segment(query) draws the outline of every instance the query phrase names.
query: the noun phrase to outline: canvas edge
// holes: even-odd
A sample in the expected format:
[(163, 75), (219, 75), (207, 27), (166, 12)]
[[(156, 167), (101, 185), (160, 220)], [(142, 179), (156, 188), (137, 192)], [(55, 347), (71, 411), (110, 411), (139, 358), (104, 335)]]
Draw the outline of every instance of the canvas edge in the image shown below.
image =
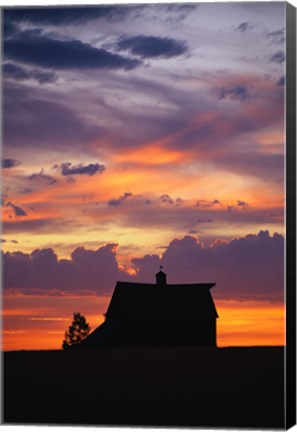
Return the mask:
[(285, 426), (287, 430), (296, 424), (296, 8), (291, 4), (287, 2), (286, 5), (286, 102), (286, 239), (286, 334), (285, 376)]

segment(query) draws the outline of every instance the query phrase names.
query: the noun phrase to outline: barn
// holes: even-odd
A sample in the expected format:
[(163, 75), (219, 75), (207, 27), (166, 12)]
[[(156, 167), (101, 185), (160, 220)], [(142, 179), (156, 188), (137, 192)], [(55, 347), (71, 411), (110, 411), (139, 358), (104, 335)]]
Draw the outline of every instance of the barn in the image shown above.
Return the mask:
[(117, 282), (109, 306), (105, 315), (105, 321), (80, 343), (79, 348), (120, 347), (148, 347), (181, 346), (216, 346), (216, 320), (218, 316), (210, 290), (216, 283), (188, 284), (168, 284), (166, 275), (161, 269), (156, 275), (156, 284), (127, 282)]

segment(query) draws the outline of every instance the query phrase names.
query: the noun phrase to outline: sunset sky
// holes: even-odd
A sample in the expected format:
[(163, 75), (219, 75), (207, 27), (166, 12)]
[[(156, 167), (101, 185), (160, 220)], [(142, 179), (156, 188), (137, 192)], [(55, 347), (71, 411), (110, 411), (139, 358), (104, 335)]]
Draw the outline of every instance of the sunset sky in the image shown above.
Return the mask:
[(3, 81), (2, 218), (4, 349), (59, 349), (75, 310), (84, 314), (93, 329), (101, 323), (117, 280), (152, 282), (162, 263), (169, 283), (217, 282), (212, 292), (218, 311), (218, 345), (284, 345), (284, 165), (285, 143), (284, 114), (285, 64), (285, 2), (259, 3), (194, 3), (61, 8), (3, 9)]

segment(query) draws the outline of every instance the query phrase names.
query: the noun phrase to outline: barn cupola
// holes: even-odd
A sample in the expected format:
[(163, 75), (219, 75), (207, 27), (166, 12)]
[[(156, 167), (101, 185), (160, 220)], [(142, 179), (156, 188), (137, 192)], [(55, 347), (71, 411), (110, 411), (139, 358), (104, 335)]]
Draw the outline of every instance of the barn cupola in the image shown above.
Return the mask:
[(164, 267), (160, 266), (160, 271), (155, 275), (156, 277), (156, 282), (157, 286), (166, 286), (167, 282), (166, 278), (167, 276), (162, 270), (162, 268)]

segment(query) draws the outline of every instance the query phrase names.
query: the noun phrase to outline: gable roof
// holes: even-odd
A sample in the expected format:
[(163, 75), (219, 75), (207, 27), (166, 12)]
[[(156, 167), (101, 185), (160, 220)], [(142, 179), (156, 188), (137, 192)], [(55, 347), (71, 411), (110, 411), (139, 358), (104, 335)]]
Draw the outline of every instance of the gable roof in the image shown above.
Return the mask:
[(218, 318), (218, 315), (212, 297), (209, 291), (216, 283), (196, 284), (161, 285), (140, 283), (122, 282), (117, 282), (115, 289), (106, 314), (107, 318), (118, 319), (124, 319), (136, 317), (175, 317), (190, 316), (194, 317), (205, 316)]

